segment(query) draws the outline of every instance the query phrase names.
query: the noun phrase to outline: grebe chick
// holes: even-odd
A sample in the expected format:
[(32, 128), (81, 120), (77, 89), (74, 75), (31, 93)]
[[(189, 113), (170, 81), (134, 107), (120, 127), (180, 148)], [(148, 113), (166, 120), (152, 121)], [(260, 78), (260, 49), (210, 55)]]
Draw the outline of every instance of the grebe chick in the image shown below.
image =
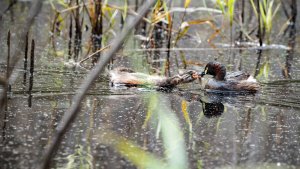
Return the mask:
[(171, 77), (167, 77), (155, 75), (149, 75), (144, 73), (134, 72), (133, 70), (126, 68), (118, 68), (111, 71), (110, 72), (110, 81), (112, 86), (116, 86), (121, 85), (130, 87), (135, 86), (143, 86), (158, 87), (169, 88), (173, 88), (178, 85), (184, 83), (188, 83), (200, 78), (200, 76), (197, 71), (190, 70), (178, 75)]

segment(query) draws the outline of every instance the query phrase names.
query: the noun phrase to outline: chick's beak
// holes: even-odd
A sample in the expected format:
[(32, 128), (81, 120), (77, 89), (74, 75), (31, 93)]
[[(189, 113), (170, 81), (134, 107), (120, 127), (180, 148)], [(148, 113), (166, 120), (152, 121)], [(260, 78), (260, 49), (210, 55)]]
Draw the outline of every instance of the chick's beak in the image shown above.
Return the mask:
[(202, 77), (196, 72), (195, 71), (192, 75), (193, 80), (194, 79), (198, 79)]

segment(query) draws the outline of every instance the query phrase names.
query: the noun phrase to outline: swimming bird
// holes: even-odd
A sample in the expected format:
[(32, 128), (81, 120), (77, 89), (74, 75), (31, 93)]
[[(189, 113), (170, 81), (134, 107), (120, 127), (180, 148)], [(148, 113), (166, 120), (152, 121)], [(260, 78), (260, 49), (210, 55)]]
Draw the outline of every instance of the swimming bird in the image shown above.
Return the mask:
[(260, 85), (257, 81), (256, 79), (255, 79), (248, 73), (240, 71), (229, 73), (226, 72), (226, 69), (224, 65), (218, 62), (214, 61), (213, 62), (209, 62), (205, 67), (204, 71), (201, 73), (201, 77), (205, 76), (203, 75), (211, 75), (214, 77), (210, 79), (209, 79), (205, 85), (204, 86), (205, 89), (219, 90), (236, 91), (246, 91), (255, 92), (259, 90), (260, 89)]
[(199, 73), (197, 71), (191, 70), (185, 72), (181, 74), (176, 75), (172, 77), (166, 77), (162, 76), (145, 74), (145, 73), (136, 72), (128, 68), (118, 68), (111, 71), (110, 72), (110, 78), (111, 86), (125, 86), (130, 87), (137, 86), (144, 87), (142, 86), (151, 87), (173, 88), (178, 85), (183, 83), (187, 83), (191, 82), (200, 77)]

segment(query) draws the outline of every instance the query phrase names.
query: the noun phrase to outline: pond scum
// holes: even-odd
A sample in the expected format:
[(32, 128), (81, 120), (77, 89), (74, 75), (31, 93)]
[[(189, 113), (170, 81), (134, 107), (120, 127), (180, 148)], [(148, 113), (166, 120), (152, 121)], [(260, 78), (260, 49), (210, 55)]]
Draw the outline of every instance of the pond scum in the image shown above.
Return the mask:
[[(185, 0), (180, 8), (174, 8), (173, 1), (161, 0), (154, 1), (134, 0), (118, 1), (117, 5), (111, 0), (50, 0), (40, 1), (31, 1), (31, 7), (19, 38), (20, 43), (16, 44), (16, 50), (11, 51), (11, 31), (7, 35), (7, 58), (6, 75), (0, 77), (2, 90), (0, 99), (1, 113), (7, 115), (7, 101), (12, 83), (10, 79), (17, 64), (23, 59), (24, 68), (23, 81), (25, 87), (27, 83), (28, 61), (29, 63), (28, 106), (31, 107), (31, 93), (34, 80), (34, 50), (36, 45), (34, 39), (30, 39), (30, 28), (43, 5), (50, 5), (55, 14), (51, 19), (52, 30), (51, 42), (54, 50), (53, 54), (59, 56), (56, 45), (56, 38), (60, 37), (62, 32), (68, 32), (68, 54), (64, 62), (91, 69), (85, 80), (73, 98), (72, 105), (64, 115), (55, 134), (51, 138), (49, 145), (45, 149), (39, 168), (49, 168), (53, 157), (61, 142), (64, 135), (78, 114), (80, 103), (100, 72), (107, 66), (110, 70), (114, 65), (115, 53), (122, 48), (123, 42), (128, 38), (137, 38), (142, 51), (146, 53), (147, 58), (142, 60), (147, 63), (132, 65), (138, 70), (144, 71), (140, 68), (144, 64), (149, 73), (157, 73), (167, 76), (180, 68), (186, 68), (188, 64), (203, 65), (202, 61), (198, 63), (187, 60), (183, 50), (180, 50), (179, 55), (171, 56), (170, 51), (180, 48), (180, 39), (193, 37), (189, 30), (198, 25), (206, 25), (211, 28), (211, 32), (205, 32), (210, 35), (206, 40), (212, 49), (217, 49), (214, 38), (225, 36), (224, 32), (230, 31), (230, 47), (237, 48), (246, 46), (257, 48), (258, 56), (256, 63), (255, 76), (259, 78), (267, 75), (269, 70), (269, 58), (262, 61), (261, 54), (263, 48), (281, 47), (270, 44), (274, 40), (285, 36), (289, 38), (286, 55), (286, 62), (281, 67), (284, 77), (291, 78), (291, 62), (293, 62), (296, 32), (297, 0), (284, 1), (266, 0), (216, 0), (213, 8), (207, 7), (204, 0), (204, 8), (193, 8), (191, 0)], [(165, 150), (165, 160), (161, 160), (158, 156), (143, 149), (131, 141), (115, 134), (111, 131), (93, 131), (100, 143), (110, 145), (123, 156), (139, 168), (164, 168), (181, 169), (188, 168), (187, 156), (185, 149), (183, 134), (175, 117), (167, 115), (170, 110), (168, 106), (160, 104), (157, 100), (158, 95), (150, 94), (145, 98), (149, 104), (145, 126), (150, 117), (155, 117), (154, 121), (159, 122)], [(83, 153), (83, 147), (79, 145), (73, 154), (68, 156), (68, 162), (65, 168), (92, 168), (92, 158), (89, 153)], [(190, 20), (188, 16), (198, 10), (219, 13), (222, 17), (222, 23), (216, 23), (215, 18), (200, 18)], [(274, 17), (280, 12), (286, 14), (286, 19), (276, 37), (273, 33)], [(0, 18), (12, 9), (19, 1), (9, 1), (8, 8), (0, 12)], [(89, 40), (83, 42), (83, 36), (85, 32), (89, 32)], [(176, 67), (171, 67), (170, 57), (174, 57)], [(184, 113), (185, 121), (192, 127), (188, 115)], [(175, 18), (174, 13), (180, 11), (180, 17)], [(5, 116), (0, 124), (5, 128)], [(186, 112), (186, 104), (182, 103), (183, 112)], [(198, 168), (203, 168), (200, 160)], [(235, 65), (239, 68), (241, 61)], [(165, 55), (160, 51), (166, 51)], [(30, 57), (27, 56), (30, 50)], [(136, 63), (141, 63), (140, 59)]]

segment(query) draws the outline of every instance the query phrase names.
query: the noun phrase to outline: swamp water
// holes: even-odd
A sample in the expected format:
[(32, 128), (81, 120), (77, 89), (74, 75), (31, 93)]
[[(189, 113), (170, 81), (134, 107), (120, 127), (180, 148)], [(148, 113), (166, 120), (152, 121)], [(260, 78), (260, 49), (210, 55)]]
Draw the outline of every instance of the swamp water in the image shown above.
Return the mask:
[[(128, 142), (119, 145), (124, 138), (163, 161), (168, 162), (174, 167), (183, 166), (189, 168), (300, 168), (300, 73), (299, 50), (296, 46), (292, 66), (291, 79), (284, 78), (280, 66), (285, 63), (287, 50), (279, 48), (263, 49), (261, 57), (266, 71), (259, 71), (258, 78), (263, 86), (257, 94), (208, 92), (202, 91), (199, 82), (182, 85), (170, 92), (158, 92), (153, 90), (133, 88), (123, 89), (110, 87), (106, 74), (100, 75), (83, 101), (79, 115), (66, 134), (52, 162), (52, 168), (137, 168), (132, 162), (136, 159), (142, 160), (144, 154), (137, 150)], [(34, 75), (33, 90), (28, 94), (28, 78), (24, 86), (23, 71), (21, 66), (16, 70), (19, 74), (15, 81), (9, 94), (8, 111), (1, 118), (0, 168), (35, 168), (40, 161), (44, 150), (66, 110), (70, 107), (72, 98), (88, 72), (83, 69), (70, 67), (63, 63), (62, 59), (51, 55), (51, 47), (42, 35), (39, 29), (50, 25), (38, 25), (33, 28), (36, 32), (36, 65)], [(199, 48), (184, 51), (190, 60), (196, 60), (206, 62), (217, 59), (233, 70), (236, 63), (241, 61), (241, 69), (254, 74), (258, 53), (256, 48), (246, 48), (236, 49), (219, 45), (218, 50), (211, 48)], [(125, 49), (119, 53), (125, 61), (128, 55), (145, 56), (145, 52), (133, 49)], [(1, 50), (6, 50), (5, 43), (6, 35), (1, 33)], [(1, 54), (1, 72), (5, 71), (5, 55)], [(201, 71), (203, 67), (189, 65), (188, 69), (195, 69)], [(182, 43), (188, 46), (193, 43), (188, 39)], [(171, 56), (178, 55), (178, 51), (173, 50)], [(47, 18), (43, 14), (38, 21)], [(67, 44), (58, 44), (61, 49)], [(8, 22), (9, 16), (3, 20)], [(4, 25), (1, 30), (6, 30)]]

